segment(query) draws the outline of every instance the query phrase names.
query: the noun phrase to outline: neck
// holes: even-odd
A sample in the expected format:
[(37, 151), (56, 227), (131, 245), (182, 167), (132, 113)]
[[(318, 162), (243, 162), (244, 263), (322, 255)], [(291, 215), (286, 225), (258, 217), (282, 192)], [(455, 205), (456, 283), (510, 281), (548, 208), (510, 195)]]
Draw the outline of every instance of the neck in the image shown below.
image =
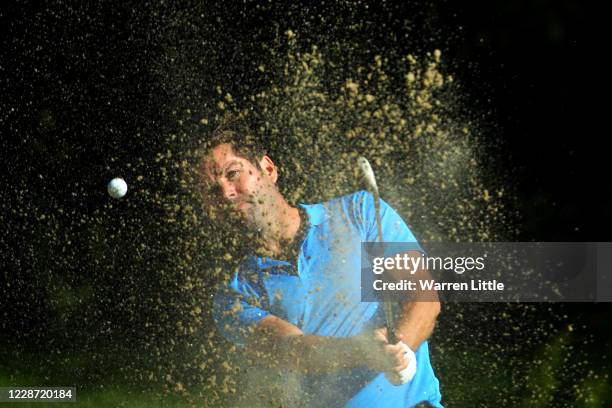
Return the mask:
[(283, 247), (292, 242), (296, 236), (301, 225), (301, 220), (298, 208), (290, 206), (286, 201), (282, 200), (278, 205), (275, 211), (276, 216), (270, 228), (262, 232), (262, 248), (263, 252), (272, 256), (281, 254)]

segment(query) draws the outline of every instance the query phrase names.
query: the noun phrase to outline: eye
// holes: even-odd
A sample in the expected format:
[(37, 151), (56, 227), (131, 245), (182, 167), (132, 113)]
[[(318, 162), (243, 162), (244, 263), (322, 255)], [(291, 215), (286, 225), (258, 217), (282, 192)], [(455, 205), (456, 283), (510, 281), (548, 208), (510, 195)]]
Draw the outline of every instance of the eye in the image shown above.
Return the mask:
[(230, 181), (231, 181), (235, 180), (238, 176), (240, 172), (240, 170), (234, 169), (230, 169), (232, 170), (228, 170), (226, 174), (226, 178)]

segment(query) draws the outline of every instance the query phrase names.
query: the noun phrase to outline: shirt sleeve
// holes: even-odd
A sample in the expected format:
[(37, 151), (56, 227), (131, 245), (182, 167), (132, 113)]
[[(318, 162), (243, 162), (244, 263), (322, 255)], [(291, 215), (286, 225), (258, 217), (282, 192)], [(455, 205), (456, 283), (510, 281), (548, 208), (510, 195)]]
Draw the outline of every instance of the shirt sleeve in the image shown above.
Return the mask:
[(231, 281), (224, 287), (219, 290), (215, 296), (213, 304), (213, 317), (218, 328), (223, 337), (239, 346), (244, 346), (247, 338), (252, 331), (255, 325), (262, 319), (270, 314), (263, 306), (262, 298), (256, 289), (256, 285), (253, 285), (240, 279), (240, 275), (238, 272)]
[[(395, 210), (382, 199), (380, 199), (380, 207), (383, 242), (398, 242), (411, 244), (406, 247), (411, 250), (423, 251), (416, 238), (408, 226)], [(355, 208), (356, 216), (362, 229), (362, 235), (365, 242), (374, 242), (378, 241), (378, 235), (376, 221), (376, 213), (374, 196), (365, 190), (355, 194), (356, 203)]]

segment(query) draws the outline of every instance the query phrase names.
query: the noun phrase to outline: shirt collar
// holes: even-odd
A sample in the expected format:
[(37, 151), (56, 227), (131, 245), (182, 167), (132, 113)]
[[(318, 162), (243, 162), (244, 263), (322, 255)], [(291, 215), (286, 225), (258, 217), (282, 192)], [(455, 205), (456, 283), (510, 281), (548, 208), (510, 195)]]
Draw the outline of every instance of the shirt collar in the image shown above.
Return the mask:
[[(317, 226), (323, 223), (329, 216), (323, 204), (307, 204), (301, 203), (298, 205), (304, 209), (308, 216), (310, 225)], [(252, 261), (254, 261), (260, 269), (267, 269), (279, 266), (291, 266), (290, 262), (283, 260), (279, 260), (267, 257), (253, 256)]]
[(311, 204), (313, 205), (301, 203), (298, 205), (305, 210), (308, 215), (309, 219), (309, 223), (314, 226), (320, 225), (327, 219), (328, 215), (325, 209), (324, 205), (320, 204)]

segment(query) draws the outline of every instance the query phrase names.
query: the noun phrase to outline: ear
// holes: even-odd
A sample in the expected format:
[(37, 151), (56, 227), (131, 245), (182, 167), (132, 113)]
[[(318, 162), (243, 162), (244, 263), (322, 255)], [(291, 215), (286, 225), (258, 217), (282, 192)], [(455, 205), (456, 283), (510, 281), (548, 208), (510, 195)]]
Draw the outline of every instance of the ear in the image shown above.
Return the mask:
[(259, 165), (263, 172), (276, 184), (278, 177), (278, 171), (276, 166), (269, 156), (265, 155), (259, 160)]

